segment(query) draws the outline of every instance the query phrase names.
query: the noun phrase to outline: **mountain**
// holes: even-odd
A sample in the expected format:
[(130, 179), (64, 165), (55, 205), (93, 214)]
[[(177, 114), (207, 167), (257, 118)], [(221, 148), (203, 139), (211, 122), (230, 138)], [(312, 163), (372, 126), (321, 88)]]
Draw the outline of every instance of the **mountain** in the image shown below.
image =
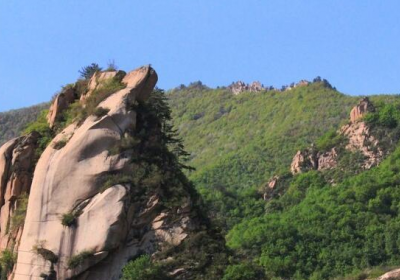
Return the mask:
[(45, 103), (46, 104), (42, 104), (34, 106), (16, 110), (12, 110), (7, 112), (0, 112), (0, 145), (4, 144), (6, 141), (18, 136), (28, 123), (30, 123), (36, 120), (38, 116), (41, 111), (48, 108), (49, 104)]
[[(142, 272), (144, 267), (156, 274), (166, 272), (164, 276), (179, 279), (201, 279), (207, 271), (210, 279), (283, 279), (375, 279), (387, 271), (400, 265), (398, 234), (400, 196), (398, 180), (400, 123), (400, 98), (394, 95), (375, 95), (365, 99), (340, 93), (325, 80), (317, 78), (312, 82), (302, 81), (279, 90), (256, 83), (250, 85), (240, 82), (213, 90), (198, 82), (162, 93), (158, 89), (144, 102), (140, 102), (132, 107), (138, 121), (136, 129), (127, 132), (116, 147), (103, 139), (96, 144), (109, 151), (110, 159), (117, 154), (137, 160), (142, 164), (158, 163), (157, 170), (165, 168), (161, 162), (168, 162), (171, 152), (181, 160), (169, 162), (175, 171), (162, 176), (161, 206), (173, 211), (166, 213), (178, 221), (186, 220), (182, 209), (191, 201), (192, 209), (188, 216), (196, 225), (183, 243), (169, 249), (151, 250), (127, 266), (126, 273), (134, 271), (129, 279)], [(104, 72), (89, 81), (79, 81), (74, 85), (67, 86), (50, 108), (25, 130), (25, 136), (13, 144), (14, 151), (27, 151), (34, 165), (43, 152), (37, 167), (52, 172), (33, 182), (32, 186), (49, 186), (46, 192), (38, 192), (34, 201), (43, 200), (45, 194), (54, 192), (48, 182), (59, 182), (60, 189), (68, 189), (70, 175), (87, 177), (80, 164), (87, 166), (102, 166), (103, 160), (77, 144), (69, 146), (72, 139), (94, 140), (90, 126), (79, 137), (82, 126), (68, 129), (75, 122), (97, 124), (94, 116), (101, 119), (107, 115), (120, 121), (126, 118), (89, 98), (89, 109), (81, 110), (87, 95), (94, 91), (103, 96), (124, 88), (120, 72)], [(13, 233), (6, 233), (5, 243), (14, 244), (21, 236), (27, 198), (19, 192), (16, 196), (4, 195), (4, 202), (16, 211), (1, 211), (9, 214), (3, 227), (14, 224)], [(80, 193), (74, 190), (70, 201), (58, 215), (59, 234), (68, 234), (88, 214), (84, 212), (75, 217), (80, 205), (86, 205), (74, 196)], [(91, 266), (93, 255), (83, 247), (74, 254), (66, 254), (64, 250), (55, 249), (66, 260), (73, 260), (84, 270), (88, 265), (95, 273), (105, 270), (118, 271), (122, 264), (101, 268), (97, 265)], [(112, 183), (134, 182), (134, 178), (112, 171), (110, 175), (95, 184), (79, 181), (70, 185), (82, 185), (89, 189), (105, 188), (104, 195)], [(167, 128), (171, 143), (157, 142), (160, 127)], [(21, 177), (11, 174), (6, 178), (29, 178), (22, 180), (28, 187), (31, 169), (28, 164), (20, 173), (28, 177)], [(153, 202), (151, 194), (145, 194), (138, 203), (144, 209)], [(74, 273), (57, 267), (62, 265), (50, 262), (46, 265), (58, 273)], [(165, 222), (162, 227), (173, 233), (180, 232), (176, 224)], [(100, 91), (96, 90), (98, 80), (108, 79), (110, 74), (114, 80), (102, 86)], [(157, 218), (145, 221), (146, 228), (158, 227)], [(146, 118), (148, 110), (157, 116), (155, 124)], [(107, 259), (119, 259), (116, 249), (111, 251)], [(48, 254), (46, 245), (39, 242), (35, 246)], [(160, 179), (151, 170), (150, 176), (158, 185)], [(152, 212), (161, 216), (165, 213), (157, 207)], [(153, 143), (149, 150), (137, 143)], [(85, 155), (82, 161), (69, 155), (74, 154)], [(64, 151), (65, 155), (53, 161), (53, 156)], [(54, 176), (65, 167), (68, 174)], [(221, 232), (225, 237), (229, 250), (225, 250)], [(394, 271), (381, 278), (397, 277)], [(154, 186), (147, 178), (140, 184)], [(39, 201), (29, 208), (41, 209)], [(128, 174), (134, 174), (132, 166), (127, 166)], [(141, 123), (153, 123), (149, 126), (139, 128)], [(57, 209), (58, 203), (46, 203)], [(194, 257), (201, 257), (197, 261), (187, 262)], [(35, 149), (25, 148), (34, 142)], [(146, 231), (138, 236), (147, 236), (150, 232)], [(12, 252), (13, 246), (9, 245), (7, 250)], [(42, 135), (38, 140), (35, 131)], [(165, 143), (168, 149), (160, 149)], [(173, 258), (172, 264), (164, 264)], [(166, 101), (172, 110), (167, 110)], [(153, 275), (148, 279), (158, 279)]]
[(154, 89), (158, 78), (155, 70), (150, 67), (142, 67), (131, 72), (115, 71), (96, 72), (90, 80), (81, 80), (66, 86), (54, 100), (47, 115), (41, 114), (37, 120), (28, 126), (23, 135), (7, 142), (0, 148), (0, 205), (1, 209), (0, 240), (2, 255), (0, 260), (3, 279), (29, 279), (38, 278), (64, 280), (68, 279), (93, 280), (129, 279), (221, 279), (227, 262), (227, 252), (221, 235), (213, 229), (202, 211), (202, 204), (193, 186), (182, 173), (185, 165), (180, 162), (180, 157), (186, 153), (168, 124), (170, 120), (170, 112), (162, 91)]

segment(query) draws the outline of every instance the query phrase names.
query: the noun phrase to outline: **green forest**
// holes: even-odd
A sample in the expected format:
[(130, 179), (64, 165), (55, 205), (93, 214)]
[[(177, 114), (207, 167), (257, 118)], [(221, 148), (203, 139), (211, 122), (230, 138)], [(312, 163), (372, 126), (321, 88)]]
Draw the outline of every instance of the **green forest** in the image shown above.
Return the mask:
[[(335, 132), (349, 121), (350, 110), (358, 103), (361, 97), (344, 95), (325, 82), (316, 82), (285, 91), (272, 90), (261, 92), (244, 92), (234, 96), (228, 88), (211, 89), (201, 83), (197, 82), (165, 92), (165, 96), (171, 109), (172, 124), (182, 141), (189, 156), (183, 166), (192, 166), (184, 171), (196, 188), (205, 205), (204, 209), (214, 228), (223, 234), (231, 256), (223, 280), (233, 280), (268, 279), (272, 280), (339, 279), (353, 280), (372, 279), (390, 268), (400, 265), (400, 152), (397, 142), (400, 136), (400, 97), (395, 95), (378, 95), (369, 97), (377, 110), (364, 116), (364, 120), (389, 151), (383, 162), (370, 170), (362, 170), (354, 163), (357, 158), (353, 153), (346, 154), (340, 162), (337, 171), (311, 171), (295, 175), (290, 174), (290, 162), (297, 151), (309, 147), (313, 142), (322, 151), (341, 145), (343, 139)], [(31, 120), (29, 115), (37, 117), (43, 105), (21, 111), (24, 117), (15, 117), (16, 111), (0, 114), (0, 134), (3, 142), (16, 134)], [(281, 178), (280, 193), (265, 202), (262, 193), (269, 180), (275, 174)], [(139, 261), (142, 266), (150, 266), (149, 260), (144, 258)], [(9, 127), (15, 127), (16, 132), (8, 133)], [(13, 123), (17, 119), (21, 122), (17, 126)], [(152, 271), (159, 268), (151, 266)]]

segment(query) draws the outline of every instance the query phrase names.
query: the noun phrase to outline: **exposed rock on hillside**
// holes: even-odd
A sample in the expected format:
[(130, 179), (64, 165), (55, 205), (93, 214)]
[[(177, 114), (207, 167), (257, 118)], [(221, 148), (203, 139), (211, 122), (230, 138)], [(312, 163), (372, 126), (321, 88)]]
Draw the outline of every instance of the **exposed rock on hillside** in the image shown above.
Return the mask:
[(296, 174), (301, 173), (307, 170), (316, 169), (318, 169), (318, 161), (317, 152), (314, 147), (309, 148), (311, 149), (306, 149), (302, 151), (298, 151), (294, 157), (291, 164), (291, 170), (292, 174)]
[(250, 84), (247, 84), (241, 81), (239, 81), (232, 83), (229, 87), (229, 89), (236, 95), (242, 92), (248, 91), (251, 92), (259, 92), (265, 90), (267, 90), (260, 82), (256, 81)]
[(57, 95), (52, 104), (50, 108), (48, 113), (47, 118), (50, 128), (53, 128), (56, 122), (62, 114), (65, 109), (67, 109), (70, 104), (74, 102), (76, 98), (75, 93), (72, 87), (67, 87), (58, 95)]
[[(364, 157), (363, 169), (368, 169), (378, 164), (382, 159), (384, 154), (382, 150), (379, 146), (379, 141), (372, 134), (370, 128), (361, 118), (366, 115), (364, 114), (375, 111), (374, 107), (368, 98), (363, 98), (358, 105), (353, 108), (350, 113), (350, 122), (339, 129), (338, 133), (346, 139), (347, 143), (345, 149), (352, 152), (360, 152)], [(317, 151), (313, 146), (312, 148), (297, 152), (292, 161), (291, 166), (291, 170), (292, 174), (296, 174), (310, 170), (323, 170), (335, 168), (337, 165), (338, 152), (335, 147), (327, 151)]]
[[(55, 137), (42, 154), (35, 169), (32, 185), (30, 181), (34, 150), (28, 143), (33, 143), (33, 135), (11, 141), (1, 148), (3, 158), (0, 162), (2, 199), (1, 222), (2, 245), (7, 246), (9, 237), (2, 233), (8, 222), (15, 198), (21, 193), (30, 189), (29, 202), (16, 266), (13, 279), (24, 280), (41, 278), (64, 280), (68, 279), (83, 280), (116, 280), (120, 278), (122, 268), (126, 263), (142, 254), (148, 254), (164, 264), (174, 279), (193, 279), (195, 271), (200, 271), (219, 258), (206, 251), (190, 259), (181, 256), (194, 237), (205, 243), (215, 242), (208, 236), (207, 228), (196, 209), (192, 188), (181, 171), (175, 157), (166, 147), (170, 135), (164, 133), (165, 123), (160, 118), (167, 114), (158, 99), (150, 99), (157, 80), (157, 73), (150, 67), (143, 67), (126, 74), (120, 71), (98, 73), (90, 80), (87, 93), (77, 97), (84, 104), (102, 83), (111, 79), (122, 80), (126, 87), (106, 96), (96, 107), (102, 109), (102, 114), (90, 115), (84, 119), (71, 124)], [(196, 261), (205, 256), (210, 260)], [(61, 96), (55, 104), (61, 104)], [(52, 104), (56, 110), (62, 107)]]
[(26, 208), (27, 196), (30, 191), (31, 183), (35, 161), (35, 151), (38, 135), (34, 133), (11, 140), (5, 144), (0, 149), (0, 228), (0, 249), (13, 251), (18, 247), (22, 232)]
[(369, 112), (373, 112), (375, 109), (373, 105), (369, 100), (367, 97), (366, 97), (361, 100), (360, 100), (359, 104), (352, 109), (350, 113), (350, 119), (351, 123), (353, 123), (361, 119), (365, 114)]
[(126, 74), (124, 71), (106, 71), (104, 72), (97, 72), (93, 75), (88, 84), (88, 90), (86, 93), (82, 94), (80, 98), (81, 102), (83, 102), (90, 96), (91, 96), (94, 91), (105, 81), (111, 79), (116, 78), (116, 80), (121, 81), (122, 79)]
[(378, 278), (377, 280), (393, 280), (400, 279), (400, 269), (395, 269), (397, 270), (393, 270), (386, 273)]

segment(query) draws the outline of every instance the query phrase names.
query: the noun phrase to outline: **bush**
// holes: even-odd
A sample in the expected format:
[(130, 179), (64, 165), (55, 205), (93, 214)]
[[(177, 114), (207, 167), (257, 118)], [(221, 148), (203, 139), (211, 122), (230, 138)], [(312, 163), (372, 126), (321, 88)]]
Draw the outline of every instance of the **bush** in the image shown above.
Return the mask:
[(24, 131), (24, 134), (28, 134), (33, 132), (37, 132), (40, 136), (38, 142), (37, 156), (40, 156), (47, 146), (50, 143), (54, 136), (54, 132), (51, 130), (47, 121), (47, 115), (49, 111), (47, 110), (43, 110), (40, 114), (36, 121), (29, 124), (28, 125)]
[(82, 265), (84, 261), (90, 258), (95, 254), (94, 250), (85, 250), (78, 254), (71, 257), (68, 261), (67, 266), (68, 264), (68, 269), (72, 269), (76, 268), (81, 265)]
[(7, 277), (11, 272), (13, 268), (17, 258), (17, 255), (11, 251), (7, 249), (6, 249), (2, 252), (1, 253), (0, 259), (1, 273), (1, 280), (7, 280)]
[(26, 214), (28, 202), (29, 197), (27, 193), (24, 193), (17, 198), (17, 207), (12, 216), (11, 221), (11, 231), (14, 231), (20, 227), (24, 225)]
[(80, 210), (73, 210), (73, 211), (63, 214), (61, 218), (61, 222), (63, 226), (70, 227), (74, 225), (76, 225), (76, 221), (78, 217), (82, 214), (82, 211)]
[(45, 248), (43, 244), (38, 244), (40, 245), (35, 245), (33, 248), (33, 252), (37, 254), (38, 255), (42, 256), (45, 260), (49, 261), (53, 264), (57, 263), (58, 261), (58, 256), (52, 252), (52, 251)]
[(170, 279), (161, 269), (159, 266), (153, 263), (148, 255), (143, 255), (135, 260), (128, 263), (123, 269), (123, 273), (122, 280), (165, 280)]
[(66, 145), (68, 142), (68, 140), (66, 139), (62, 139), (58, 141), (53, 144), (53, 148), (57, 150), (59, 150), (66, 146)]
[(94, 115), (99, 118), (100, 118), (108, 114), (109, 111), (110, 110), (102, 107), (97, 107), (94, 111)]
[(95, 73), (98, 71), (100, 71), (103, 69), (96, 63), (91, 63), (93, 64), (83, 67), (82, 68), (79, 72), (82, 78), (86, 79), (90, 79), (93, 75)]
[(325, 134), (316, 141), (316, 146), (319, 151), (327, 151), (335, 147), (337, 147), (345, 141), (346, 139), (343, 135), (339, 134), (336, 130), (332, 129)]
[(266, 279), (263, 272), (260, 268), (258, 268), (253, 265), (246, 263), (242, 263), (240, 264), (232, 265), (228, 266), (222, 279), (223, 280), (257, 280)]

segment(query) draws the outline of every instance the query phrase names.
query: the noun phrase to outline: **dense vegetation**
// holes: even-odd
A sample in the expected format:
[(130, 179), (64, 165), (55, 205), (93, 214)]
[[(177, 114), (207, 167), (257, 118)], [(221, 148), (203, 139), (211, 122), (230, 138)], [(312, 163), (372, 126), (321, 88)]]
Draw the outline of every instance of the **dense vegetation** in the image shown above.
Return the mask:
[[(257, 93), (244, 92), (236, 96), (224, 88), (210, 89), (198, 83), (170, 91), (166, 94), (173, 113), (168, 111), (163, 95), (159, 92), (146, 104), (141, 104), (137, 109), (146, 120), (137, 122), (150, 125), (164, 119), (163, 125), (167, 125), (171, 117), (184, 143), (179, 142), (171, 126), (165, 126), (167, 133), (160, 136), (164, 144), (153, 146), (144, 145), (151, 127), (141, 127), (134, 136), (124, 138), (119, 145), (110, 150), (111, 154), (139, 150), (144, 157), (135, 159), (145, 166), (147, 177), (133, 178), (119, 174), (110, 174), (102, 179), (103, 189), (108, 188), (116, 182), (137, 180), (150, 191), (159, 183), (158, 176), (168, 162), (177, 167), (172, 176), (179, 179), (164, 189), (165, 207), (172, 208), (179, 204), (189, 186), (180, 170), (188, 165), (197, 169), (186, 171), (205, 201), (212, 222), (226, 233), (227, 242), (235, 255), (230, 265), (226, 267), (224, 279), (343, 279), (363, 279), (375, 277), (390, 267), (400, 265), (400, 176), (400, 147), (396, 147), (400, 132), (400, 99), (396, 96), (374, 96), (370, 98), (377, 110), (365, 117), (373, 132), (392, 153), (381, 165), (363, 173), (357, 164), (360, 155), (353, 153), (343, 153), (339, 161), (339, 168), (335, 171), (320, 172), (312, 171), (295, 176), (288, 174), (290, 162), (296, 151), (315, 143), (318, 150), (325, 151), (335, 147), (342, 147), (345, 140), (336, 131), (342, 124), (347, 123), (350, 110), (360, 98), (343, 95), (325, 83), (317, 81), (307, 86), (301, 86), (286, 92), (272, 91)], [(176, 250), (166, 253), (176, 258), (176, 262), (183, 262), (193, 255), (200, 256), (196, 260), (205, 265), (211, 256), (216, 254), (220, 245), (211, 240), (203, 231)], [(156, 278), (162, 271), (146, 255), (130, 263), (124, 273)], [(280, 175), (282, 181), (278, 194), (266, 203), (262, 198), (260, 191), (272, 175)], [(213, 269), (217, 274), (226, 265), (224, 251)], [(176, 161), (181, 156), (188, 157), (182, 148), (184, 144), (190, 154), (188, 162)], [(160, 266), (166, 269), (173, 268), (173, 264)], [(166, 182), (173, 182), (173, 177), (166, 177)], [(209, 244), (204, 249), (198, 249), (202, 244)], [(105, 113), (92, 111), (93, 115)], [(208, 276), (212, 279), (214, 271)], [(336, 185), (332, 187), (332, 178)]]
[(36, 120), (40, 113), (43, 109), (48, 108), (49, 104), (45, 103), (42, 104), (26, 108), (4, 112), (0, 113), (0, 145), (9, 140), (20, 135), (21, 131), (25, 128), (27, 124)]

